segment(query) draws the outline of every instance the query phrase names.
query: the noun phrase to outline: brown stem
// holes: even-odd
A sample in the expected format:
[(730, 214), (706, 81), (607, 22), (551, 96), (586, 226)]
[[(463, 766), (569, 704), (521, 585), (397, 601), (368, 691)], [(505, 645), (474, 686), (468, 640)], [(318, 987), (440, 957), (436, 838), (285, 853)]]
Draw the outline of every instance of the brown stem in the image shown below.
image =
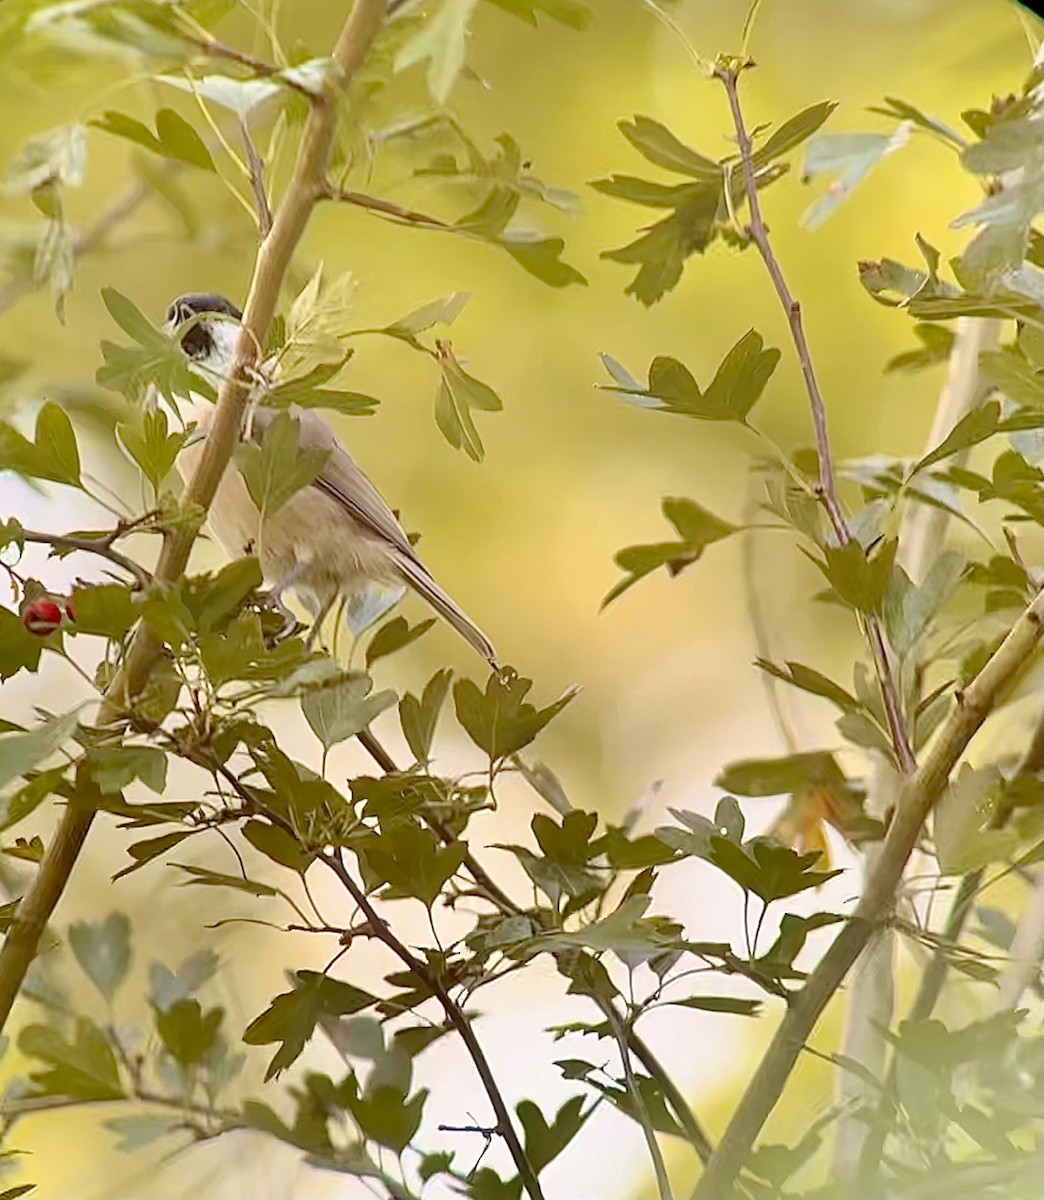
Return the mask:
[(497, 1118), (497, 1131), (504, 1139), (526, 1191), (532, 1200), (544, 1200), (536, 1172), (529, 1160), (515, 1130), (510, 1114), (488, 1061), (476, 1036), (470, 1019), (453, 999), (436, 974), (426, 963), (410, 952), (378, 914), (364, 892), (357, 884), (337, 854), (324, 854), (320, 858), (334, 873), (368, 919), (372, 934), (383, 942), (438, 1000), (448, 1019), (462, 1039), (476, 1069)]
[[(233, 363), (221, 386), (215, 414), (196, 470), (186, 489), (185, 505), (207, 511), (238, 441), (248, 393), (241, 380), (263, 342), (276, 308), (282, 282), (323, 186), (335, 127), (338, 89), (344, 86), (364, 60), (385, 19), (384, 0), (355, 0), (332, 55), (340, 77), (311, 98), (311, 109), (303, 132), (295, 169), (268, 236), (259, 248)], [(94, 810), (69, 803), (31, 885), (17, 909), (0, 954), (0, 1031), (5, 1024), (46, 924), (64, 890), (93, 822)], [(163, 645), (147, 627), (140, 623), (99, 714), (99, 723), (113, 722), (129, 710), (146, 685)], [(166, 532), (154, 577), (160, 585), (171, 584), (184, 574), (196, 534), (195, 527), (180, 527)]]
[(340, 189), (327, 185), (324, 191), (324, 198), (356, 206), (373, 213), (393, 219), (397, 222), (417, 226), (446, 230), (454, 228), (440, 219), (399, 205), (393, 202), (349, 189)]
[(258, 153), (245, 118), (240, 118), (240, 131), (247, 157), (250, 174), (250, 180), (258, 213), (258, 222), (259, 232), (262, 240), (267, 237), (272, 228), (273, 220), (264, 179), (264, 164)]
[[(818, 382), (804, 328), (800, 302), (791, 293), (771, 244), (761, 210), (753, 160), (753, 148), (743, 117), (738, 94), (739, 77), (742, 70), (754, 64), (747, 62), (734, 66), (716, 66), (714, 74), (725, 86), (737, 136), (750, 215), (749, 233), (761, 255), (787, 317), (810, 403), (816, 439), (820, 478), (817, 492), (840, 544), (845, 545), (852, 540), (838, 492), (831, 451), (825, 402)], [(912, 771), (916, 764), (902, 717), (897, 690), (882, 630), (876, 614), (870, 613), (864, 617), (867, 634), (879, 681), (886, 716), (897, 759), (904, 773)]]
[(79, 551), (92, 554), (106, 559), (133, 576), (141, 587), (147, 587), (152, 581), (152, 575), (132, 559), (118, 551), (105, 541), (68, 535), (58, 535), (30, 530), (21, 530), (21, 537), (25, 542), (47, 545), (56, 550)]
[(778, 1100), (810, 1033), (874, 931), (887, 919), (906, 864), (916, 844), (926, 818), (943, 791), (958, 760), (1003, 693), (1015, 681), (1041, 638), (1044, 615), (1044, 595), (1041, 591), (1012, 628), (1006, 638), (966, 690), (956, 696), (955, 704), (921, 763), (904, 780), (896, 809), (877, 861), (854, 912), (789, 1006), (770, 1044), (693, 1193), (693, 1200), (725, 1200), (733, 1194), (736, 1178), (760, 1130)]

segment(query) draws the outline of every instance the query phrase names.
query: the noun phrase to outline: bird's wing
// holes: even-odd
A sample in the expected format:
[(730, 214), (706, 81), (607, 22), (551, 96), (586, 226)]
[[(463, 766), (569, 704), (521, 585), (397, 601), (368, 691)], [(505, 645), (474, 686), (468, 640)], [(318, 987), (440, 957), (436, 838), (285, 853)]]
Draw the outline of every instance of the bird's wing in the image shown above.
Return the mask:
[[(388, 542), (409, 561), (421, 565), (402, 527), (381, 495), (339, 440), (326, 420), (318, 413), (308, 410), (294, 410), (293, 414), (300, 424), (299, 446), (302, 450), (321, 449), (330, 453), (313, 485), (338, 502), (364, 527)], [(261, 441), (265, 431), (278, 414), (277, 410), (256, 405), (248, 415), (245, 435), (252, 440)]]

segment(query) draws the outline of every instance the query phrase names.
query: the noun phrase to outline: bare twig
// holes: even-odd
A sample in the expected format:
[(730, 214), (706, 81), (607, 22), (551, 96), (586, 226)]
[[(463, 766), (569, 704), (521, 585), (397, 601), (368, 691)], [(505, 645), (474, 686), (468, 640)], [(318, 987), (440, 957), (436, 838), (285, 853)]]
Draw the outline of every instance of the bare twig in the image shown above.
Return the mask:
[(401, 206), (396, 203), (353, 190), (337, 188), (326, 184), (323, 195), (324, 199), (350, 204), (375, 214), (392, 220), (399, 224), (450, 231), (454, 226), (438, 218)]
[(905, 780), (880, 856), (854, 912), (791, 1003), (693, 1193), (693, 1200), (724, 1200), (733, 1194), (736, 1178), (764, 1122), (778, 1100), (809, 1034), (873, 933), (889, 913), (906, 864), (919, 838), (925, 819), (941, 795), (957, 762), (1004, 692), (1014, 683), (1040, 640), (1044, 618), (1044, 595), (1041, 591), (1011, 629), (1005, 639), (965, 691), (956, 695), (955, 704), (921, 763)]
[(319, 858), (337, 877), (354, 902), (367, 918), (374, 935), (387, 946), (427, 989), (437, 998), (447, 1017), (461, 1038), (476, 1069), (497, 1119), (497, 1131), (504, 1139), (530, 1200), (543, 1200), (543, 1195), (536, 1172), (526, 1155), (497, 1082), (473, 1029), (471, 1020), (454, 1000), (435, 972), (403, 944), (378, 914), (361, 887), (357, 884), (337, 853), (325, 853)]
[(660, 1200), (673, 1200), (673, 1194), (669, 1177), (646, 1104), (638, 1086), (631, 1063), (630, 1051), (622, 1023), (613, 1008), (609, 1021), (619, 1050), (626, 1083), (634, 1109), (635, 1118), (641, 1126), (655, 1174)]
[[(337, 94), (364, 61), (385, 17), (384, 0), (355, 0), (331, 56), (339, 78), (328, 80), (320, 91), (310, 96), (311, 110), (303, 131), (294, 171), (268, 237), (260, 245), (232, 366), (221, 386), (215, 413), (197, 468), (186, 489), (185, 505), (207, 511), (237, 443), (248, 395), (242, 383), (273, 318), (283, 279), (321, 191), (334, 133)], [(4, 1026), (47, 922), (65, 888), (90, 829), (96, 810), (71, 803), (65, 810), (41, 864), (15, 914), (0, 953), (0, 1029)], [(126, 656), (109, 690), (98, 719), (102, 723), (122, 718), (143, 691), (163, 646), (147, 626), (139, 624)], [(160, 584), (172, 584), (184, 574), (196, 535), (196, 527), (180, 527), (166, 531), (155, 575)]]
[(104, 540), (79, 537), (72, 535), (60, 535), (30, 530), (21, 530), (21, 537), (25, 542), (47, 545), (57, 551), (80, 551), (104, 558), (133, 576), (141, 588), (148, 587), (153, 579), (151, 574), (132, 559), (116, 550)]
[(249, 168), (251, 185), (257, 208), (259, 233), (262, 241), (266, 238), (271, 230), (273, 220), (266, 189), (264, 177), (264, 164), (258, 153), (245, 118), (240, 118), (240, 129)]
[[(749, 235), (757, 246), (787, 317), (810, 403), (816, 438), (820, 476), (817, 493), (840, 545), (846, 545), (852, 540), (838, 492), (830, 445), (825, 402), (820, 389), (804, 329), (801, 305), (790, 291), (771, 245), (761, 210), (753, 160), (753, 149), (739, 103), (738, 86), (741, 71), (754, 64), (748, 61), (726, 66), (715, 66), (714, 75), (725, 85), (739, 145), (750, 217)], [(903, 720), (896, 686), (881, 626), (876, 614), (868, 613), (863, 618), (877, 673), (890, 734), (901, 769), (908, 774), (914, 767), (915, 762)]]

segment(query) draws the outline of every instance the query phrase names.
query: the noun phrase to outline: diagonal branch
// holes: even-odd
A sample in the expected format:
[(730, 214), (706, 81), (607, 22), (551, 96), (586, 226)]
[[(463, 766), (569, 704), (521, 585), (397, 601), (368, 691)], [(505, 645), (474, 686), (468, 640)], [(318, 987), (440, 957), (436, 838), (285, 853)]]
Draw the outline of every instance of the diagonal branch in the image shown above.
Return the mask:
[(921, 763), (903, 781), (899, 799), (879, 857), (855, 911), (792, 1001), (693, 1193), (693, 1200), (724, 1200), (733, 1194), (737, 1176), (760, 1130), (781, 1095), (805, 1043), (826, 1006), (875, 931), (888, 917), (906, 864), (916, 844), (926, 818), (941, 795), (957, 762), (1002, 696), (1017, 679), (1043, 634), (1044, 590), (1032, 602), (967, 689), (955, 696), (955, 704)]
[(378, 914), (362, 889), (355, 881), (337, 853), (321, 855), (321, 860), (337, 877), (367, 919), (373, 936), (382, 941), (438, 1000), (448, 1019), (462, 1039), (479, 1075), (497, 1119), (497, 1131), (504, 1139), (526, 1191), (532, 1200), (544, 1200), (536, 1172), (529, 1160), (515, 1130), (512, 1119), (488, 1061), (476, 1036), (470, 1019), (452, 997), (435, 972), (427, 963), (409, 951)]
[[(243, 379), (266, 335), (276, 308), (283, 279), (322, 190), (334, 135), (339, 91), (364, 61), (385, 19), (385, 0), (355, 0), (331, 56), (339, 77), (310, 98), (311, 109), (302, 134), (296, 165), (271, 230), (259, 248), (232, 367), (222, 383), (213, 420), (195, 474), (186, 488), (185, 507), (207, 511), (238, 441), (248, 395)], [(0, 952), (0, 1030), (4, 1027), (47, 922), (64, 890), (90, 830), (95, 810), (69, 803), (37, 872), (17, 909)], [(116, 721), (132, 710), (161, 654), (163, 645), (147, 627), (140, 624), (99, 713), (99, 723)], [(154, 575), (159, 585), (172, 584), (185, 573), (197, 528), (180, 527), (166, 533)]]
[[(820, 475), (818, 495), (840, 545), (847, 545), (852, 539), (838, 491), (830, 445), (825, 402), (818, 382), (804, 329), (801, 305), (790, 291), (771, 245), (761, 210), (754, 169), (752, 144), (740, 107), (738, 85), (741, 72), (754, 63), (744, 62), (715, 66), (714, 75), (725, 85), (738, 141), (750, 214), (749, 234), (759, 251), (787, 316), (810, 403), (815, 431)], [(876, 614), (870, 612), (864, 619), (891, 736), (897, 759), (904, 774), (914, 769), (915, 761), (902, 717), (898, 693), (881, 626)]]

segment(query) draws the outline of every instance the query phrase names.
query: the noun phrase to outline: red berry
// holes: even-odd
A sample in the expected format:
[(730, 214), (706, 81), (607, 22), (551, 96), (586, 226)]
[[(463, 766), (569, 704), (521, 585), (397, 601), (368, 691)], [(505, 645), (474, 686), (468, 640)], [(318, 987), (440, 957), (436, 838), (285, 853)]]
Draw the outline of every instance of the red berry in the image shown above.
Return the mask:
[(70, 622), (75, 623), (76, 619), (74, 605), (74, 600), (72, 596), (65, 598), (64, 605), (64, 611), (66, 616)]
[(31, 634), (41, 637), (46, 637), (60, 627), (62, 620), (62, 610), (56, 602), (49, 597), (39, 597), (31, 602), (26, 608), (22, 618), (24, 626)]

